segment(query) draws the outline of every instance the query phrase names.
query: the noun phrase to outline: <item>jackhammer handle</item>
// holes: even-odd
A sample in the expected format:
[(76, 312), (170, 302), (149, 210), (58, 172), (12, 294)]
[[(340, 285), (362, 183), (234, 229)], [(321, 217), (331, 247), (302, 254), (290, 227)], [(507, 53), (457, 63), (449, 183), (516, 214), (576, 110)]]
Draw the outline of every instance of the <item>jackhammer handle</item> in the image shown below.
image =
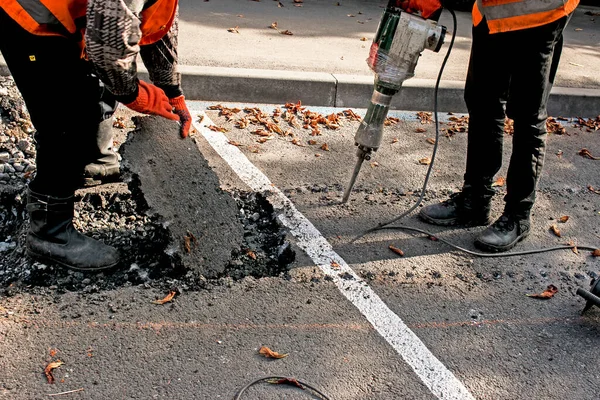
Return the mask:
[(600, 297), (599, 297), (584, 289), (580, 288), (578, 288), (576, 292), (576, 294), (593, 303), (597, 306), (600, 307)]

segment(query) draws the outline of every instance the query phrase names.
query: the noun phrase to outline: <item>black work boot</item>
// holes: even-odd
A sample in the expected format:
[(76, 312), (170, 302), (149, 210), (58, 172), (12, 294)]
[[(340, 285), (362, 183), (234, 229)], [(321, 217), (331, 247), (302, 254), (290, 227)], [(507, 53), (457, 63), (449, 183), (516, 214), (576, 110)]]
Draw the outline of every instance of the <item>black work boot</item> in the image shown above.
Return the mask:
[(33, 258), (55, 262), (71, 269), (83, 271), (94, 271), (106, 269), (116, 266), (119, 260), (118, 254), (116, 249), (99, 241), (83, 235), (74, 228), (72, 222), (74, 211), (74, 201), (73, 196), (60, 198), (39, 194), (29, 190), (28, 195), (27, 209), (30, 217), (30, 227), (26, 242), (27, 254)]
[(490, 221), (491, 195), (481, 196), (476, 196), (468, 189), (462, 191), (452, 194), (450, 198), (440, 203), (426, 206), (421, 209), (419, 213), (419, 217), (426, 222), (436, 225), (447, 226), (461, 224), (459, 225), (475, 226), (488, 225)]
[(504, 212), (501, 217), (479, 235), (474, 242), (475, 246), (485, 251), (494, 252), (503, 252), (511, 249), (519, 242), (528, 236), (530, 229), (530, 219), (526, 217), (522, 218)]
[(100, 123), (96, 134), (95, 143), (92, 147), (89, 158), (91, 162), (85, 166), (84, 173), (84, 186), (93, 186), (118, 180), (120, 171), (118, 156), (113, 147), (113, 125), (112, 118), (108, 118)]

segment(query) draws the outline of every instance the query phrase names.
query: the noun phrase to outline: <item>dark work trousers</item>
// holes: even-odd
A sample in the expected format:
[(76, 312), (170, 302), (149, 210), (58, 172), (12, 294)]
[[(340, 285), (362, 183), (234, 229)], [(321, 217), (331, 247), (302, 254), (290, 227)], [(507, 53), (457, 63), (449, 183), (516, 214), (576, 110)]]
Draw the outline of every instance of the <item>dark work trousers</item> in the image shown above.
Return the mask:
[(490, 34), (485, 20), (473, 29), (473, 39), (465, 91), (465, 99), (469, 113), (468, 146), (465, 178), (465, 186), (472, 188), (474, 196), (491, 197), (494, 192), (491, 186), (494, 177), (501, 167), (503, 150), (503, 132), (505, 115), (514, 120), (513, 149), (507, 176), (507, 194), (505, 198), (505, 212), (521, 218), (528, 218), (535, 199), (535, 193), (544, 159), (546, 135), (547, 103), (558, 65), (562, 48), (562, 33), (568, 21), (568, 16), (543, 26), (510, 32)]
[(36, 130), (37, 166), (36, 176), (29, 186), (34, 192), (57, 197), (66, 197), (72, 195), (81, 181), (84, 167), (90, 161), (90, 155), (97, 153), (96, 135), (100, 121), (112, 116), (116, 103), (109, 92), (103, 88), (99, 81), (91, 72), (90, 63), (81, 58), (81, 51), (76, 40), (57, 36), (40, 36), (31, 34), (14, 22), (0, 7), (0, 49), (17, 86), (23, 97)]

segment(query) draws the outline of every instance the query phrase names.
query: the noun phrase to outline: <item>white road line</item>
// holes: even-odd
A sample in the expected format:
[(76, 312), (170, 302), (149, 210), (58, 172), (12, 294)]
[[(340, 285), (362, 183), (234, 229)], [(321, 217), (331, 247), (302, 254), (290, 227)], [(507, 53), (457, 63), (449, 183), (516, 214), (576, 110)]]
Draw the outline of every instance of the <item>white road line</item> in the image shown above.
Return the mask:
[[(228, 143), (228, 139), (222, 133), (209, 130), (206, 126), (214, 124), (206, 115), (202, 122), (194, 121), (194, 125), (218, 154), (224, 159), (238, 176), (253, 190), (265, 195), (279, 215), (280, 220), (297, 240), (298, 244), (326, 274), (331, 277), (341, 292), (367, 319), (373, 326), (410, 366), (432, 393), (440, 399), (475, 399), (466, 388), (429, 350), (398, 316), (389, 309), (381, 299), (348, 265), (332, 248), (330, 244), (304, 215), (297, 210), (292, 202), (235, 146)], [(337, 263), (340, 267), (333, 268), (331, 262)]]

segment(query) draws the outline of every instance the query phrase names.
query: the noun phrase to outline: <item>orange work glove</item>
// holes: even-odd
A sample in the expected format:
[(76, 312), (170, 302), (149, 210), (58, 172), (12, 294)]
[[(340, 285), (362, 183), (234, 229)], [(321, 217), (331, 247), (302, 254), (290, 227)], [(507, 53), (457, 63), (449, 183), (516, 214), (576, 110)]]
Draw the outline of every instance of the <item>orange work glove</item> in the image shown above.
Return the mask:
[(127, 107), (135, 111), (145, 114), (156, 115), (172, 120), (179, 120), (179, 116), (174, 113), (168, 98), (163, 90), (153, 85), (140, 80), (138, 83), (138, 96), (134, 101), (124, 105)]
[(401, 2), (401, 7), (405, 10), (409, 12), (420, 11), (423, 18), (427, 19), (442, 7), (441, 0), (405, 0)]
[(191, 126), (192, 118), (190, 113), (185, 102), (185, 97), (182, 95), (174, 98), (169, 99), (169, 104), (173, 107), (173, 111), (179, 118), (181, 126), (180, 133), (182, 138), (186, 138), (189, 134)]

